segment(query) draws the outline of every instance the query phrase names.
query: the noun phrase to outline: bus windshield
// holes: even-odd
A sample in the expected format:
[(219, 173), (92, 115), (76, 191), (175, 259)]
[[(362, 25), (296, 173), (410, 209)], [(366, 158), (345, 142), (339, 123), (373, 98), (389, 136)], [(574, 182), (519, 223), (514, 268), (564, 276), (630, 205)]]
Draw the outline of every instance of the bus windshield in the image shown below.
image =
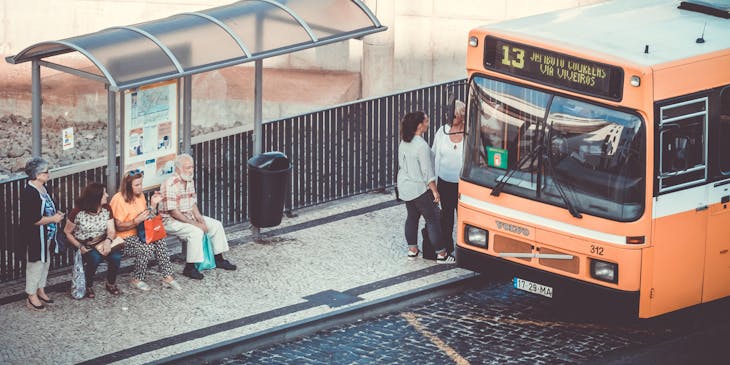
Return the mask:
[(503, 192), (566, 208), (575, 216), (580, 217), (579, 212), (618, 221), (632, 221), (638, 219), (644, 211), (645, 173), (645, 132), (642, 119), (637, 115), (526, 87), (477, 76), (471, 81), (464, 168), (461, 175), (464, 180), (493, 189), (493, 196)]

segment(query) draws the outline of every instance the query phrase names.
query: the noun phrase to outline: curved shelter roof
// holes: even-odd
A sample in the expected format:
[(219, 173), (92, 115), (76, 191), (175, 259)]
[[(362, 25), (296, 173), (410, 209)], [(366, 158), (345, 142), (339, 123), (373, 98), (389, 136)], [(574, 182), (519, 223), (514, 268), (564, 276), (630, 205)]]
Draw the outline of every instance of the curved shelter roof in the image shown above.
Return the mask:
[(143, 85), (194, 74), (363, 36), (387, 29), (360, 0), (244, 0), (227, 5), (196, 12), (182, 13), (162, 19), (126, 26), (111, 27), (97, 32), (55, 41), (48, 41), (37, 43), (6, 59), (8, 63), (16, 64), (77, 51), (90, 60), (98, 69), (99, 73), (85, 76), (104, 81), (111, 91), (125, 90)]

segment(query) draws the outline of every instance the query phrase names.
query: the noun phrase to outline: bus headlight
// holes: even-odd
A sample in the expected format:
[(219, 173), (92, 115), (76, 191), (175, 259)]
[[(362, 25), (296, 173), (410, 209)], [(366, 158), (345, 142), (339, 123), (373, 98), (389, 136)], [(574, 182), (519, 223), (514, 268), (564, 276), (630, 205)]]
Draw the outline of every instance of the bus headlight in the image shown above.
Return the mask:
[(488, 237), (488, 233), (486, 230), (475, 227), (470, 225), (465, 225), (465, 239), (466, 243), (480, 247), (487, 248)]
[(594, 259), (591, 259), (590, 266), (591, 276), (596, 279), (612, 283), (618, 283), (618, 264), (603, 261)]

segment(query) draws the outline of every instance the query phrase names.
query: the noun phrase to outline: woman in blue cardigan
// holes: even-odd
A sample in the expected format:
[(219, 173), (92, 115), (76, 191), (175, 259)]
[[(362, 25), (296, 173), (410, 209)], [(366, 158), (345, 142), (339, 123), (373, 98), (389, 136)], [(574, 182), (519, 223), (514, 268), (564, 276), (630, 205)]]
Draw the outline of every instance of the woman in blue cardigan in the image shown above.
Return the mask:
[(56, 206), (45, 185), (49, 178), (49, 163), (43, 159), (36, 157), (26, 162), (25, 171), (29, 179), (21, 195), (20, 204), (20, 231), (18, 256), (27, 259), (26, 268), (26, 279), (27, 307), (33, 310), (40, 311), (45, 310), (45, 304), (50, 304), (54, 301), (45, 293), (46, 280), (50, 266), (50, 251), (54, 248), (51, 243), (55, 241), (59, 226), (64, 217), (63, 213), (57, 211)]

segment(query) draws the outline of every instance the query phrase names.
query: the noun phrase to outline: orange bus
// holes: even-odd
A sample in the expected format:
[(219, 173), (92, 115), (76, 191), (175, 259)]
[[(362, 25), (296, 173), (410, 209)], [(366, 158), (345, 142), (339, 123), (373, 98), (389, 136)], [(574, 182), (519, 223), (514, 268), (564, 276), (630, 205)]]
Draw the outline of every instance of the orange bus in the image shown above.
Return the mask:
[(472, 29), (467, 49), (468, 92), (464, 163), (459, 184), (457, 265), (474, 271), (509, 270), (515, 288), (559, 300), (624, 308), (642, 319), (730, 296), (730, 13), (727, 1), (714, 1), (619, 0), (529, 17)]

